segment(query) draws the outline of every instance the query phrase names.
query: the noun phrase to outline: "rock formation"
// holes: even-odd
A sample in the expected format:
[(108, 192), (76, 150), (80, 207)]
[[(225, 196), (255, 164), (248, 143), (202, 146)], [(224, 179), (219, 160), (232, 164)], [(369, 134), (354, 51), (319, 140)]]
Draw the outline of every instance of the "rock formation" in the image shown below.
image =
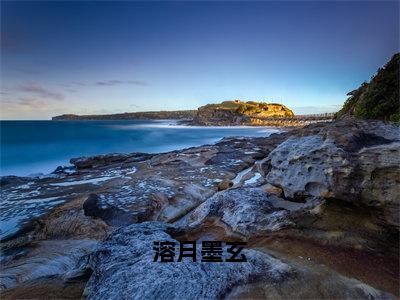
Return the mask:
[[(293, 112), (285, 106), (281, 104), (257, 102), (252, 101), (244, 102), (237, 100), (232, 101), (227, 101), (217, 104), (209, 104), (199, 108), (196, 115), (193, 120), (192, 124), (201, 125), (255, 125), (257, 119), (259, 122), (261, 118), (290, 118), (294, 116)], [(260, 126), (264, 124), (256, 124)]]
[[(87, 284), (84, 294), (88, 299), (143, 299), (153, 298), (184, 299), (207, 299), (255, 297), (261, 291), (266, 299), (277, 299), (292, 298), (302, 294), (311, 298), (330, 298), (339, 296), (345, 298), (364, 298), (395, 299), (392, 295), (377, 290), (356, 280), (328, 274), (321, 276), (322, 282), (306, 268), (291, 266), (265, 253), (255, 250), (242, 250), (248, 261), (244, 263), (223, 262), (217, 263), (194, 262), (186, 259), (178, 263), (163, 263), (153, 262), (152, 241), (164, 241), (179, 242), (173, 238), (181, 229), (163, 224), (147, 222), (121, 228), (113, 232), (88, 258), (86, 264), (82, 264), (79, 268), (94, 270)], [(295, 291), (292, 285), (298, 287), (298, 281), (307, 279), (307, 285), (319, 287), (302, 292), (305, 288)]]
[[(1, 260), (0, 289), (3, 299), (37, 298), (140, 299), (244, 299), (395, 299), (399, 298), (400, 128), (392, 123), (349, 118), (347, 115), (386, 119), (396, 118), (399, 108), (393, 105), (393, 95), (398, 97), (398, 83), (394, 82), (399, 57), (398, 53), (370, 82), (354, 92), (339, 115), (345, 115), (332, 122), (316, 123), (260, 138), (225, 138), (217, 143), (159, 154), (113, 154), (71, 159), (72, 167), (58, 167), (54, 173), (45, 176), (31, 177), (6, 176), (0, 179)], [(201, 257), (200, 246), (203, 241), (246, 242), (244, 253), (248, 262), (235, 263), (227, 262), (209, 263), (189, 260), (167, 263), (154, 262), (154, 241), (197, 241), (197, 255)], [(200, 108), (196, 117), (201, 124), (240, 124), (250, 122), (254, 114), (270, 114), (290, 117), (290, 112), (283, 106), (235, 101)]]
[[(281, 281), (289, 273), (291, 268), (286, 264), (255, 250), (244, 250), (248, 262), (242, 264), (230, 262), (215, 263), (193, 262), (190, 258), (178, 263), (163, 263), (153, 262), (153, 241), (164, 241), (179, 242), (170, 236), (167, 232), (173, 232), (174, 228), (161, 223), (141, 223), (116, 230), (89, 258), (87, 267), (93, 269), (94, 273), (86, 286), (85, 295), (90, 299), (119, 299), (123, 298), (146, 299), (150, 298), (197, 299), (214, 299), (223, 297), (234, 286), (257, 280), (263, 280), (272, 283)], [(197, 257), (201, 257), (199, 248)]]
[[(269, 126), (303, 126), (308, 120), (293, 120), (294, 113), (285, 106), (281, 104), (257, 102), (252, 101), (244, 102), (237, 100), (233, 101), (225, 101), (219, 104), (211, 104), (198, 108), (198, 110), (176, 111), (163, 111), (127, 113), (106, 115), (82, 115), (66, 114), (53, 117), (52, 120), (126, 120), (149, 119), (171, 119), (180, 120), (181, 123), (192, 125), (246, 125)], [(324, 119), (323, 115), (321, 118)]]
[[(49, 293), (61, 298), (67, 289), (73, 295), (85, 295), (90, 298), (137, 298), (150, 296), (159, 297), (193, 298), (202, 295), (206, 298), (272, 297), (276, 300), (301, 296), (315, 298), (346, 298), (390, 299), (398, 295), (399, 193), (399, 158), (400, 132), (397, 126), (378, 121), (364, 121), (345, 118), (331, 123), (318, 123), (262, 138), (226, 138), (215, 144), (160, 154), (115, 154), (73, 159), (74, 168), (58, 168), (56, 172), (47, 176), (32, 178), (7, 177), (1, 179), (2, 238), (2, 274), (0, 278), (2, 293), (9, 298), (24, 297), (29, 294), (41, 299)], [(196, 240), (246, 241), (248, 262), (244, 264), (214, 264), (185, 262), (166, 264), (152, 263), (152, 242), (161, 239), (177, 241)]]

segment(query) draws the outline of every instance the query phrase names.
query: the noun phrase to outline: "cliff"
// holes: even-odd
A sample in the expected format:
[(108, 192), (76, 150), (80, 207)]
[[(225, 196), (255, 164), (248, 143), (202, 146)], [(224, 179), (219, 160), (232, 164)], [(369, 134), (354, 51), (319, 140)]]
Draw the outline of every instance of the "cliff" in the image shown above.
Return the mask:
[(199, 125), (251, 125), (254, 123), (254, 119), (265, 118), (292, 118), (295, 114), (285, 106), (281, 104), (257, 102), (252, 101), (244, 102), (237, 100), (232, 101), (226, 101), (216, 104), (209, 104), (198, 108), (197, 114), (193, 120), (193, 123)]
[(179, 111), (160, 111), (138, 112), (129, 112), (117, 114), (93, 115), (85, 115), (65, 114), (53, 117), (52, 116), (52, 120), (120, 120), (143, 119), (191, 119), (195, 116), (196, 112), (195, 110), (183, 110)]
[(230, 126), (235, 125), (274, 126), (304, 126), (304, 120), (295, 120), (293, 111), (281, 104), (250, 101), (244, 102), (238, 100), (234, 100), (213, 104), (208, 104), (195, 110), (169, 111), (158, 111), (123, 113), (119, 114), (95, 115), (85, 115), (65, 114), (53, 117), (52, 120), (121, 120), (144, 119), (173, 119), (184, 120), (184, 124), (205, 126), (210, 125), (215, 126), (226, 125)]
[(344, 104), (342, 109), (337, 113), (336, 117), (353, 116), (366, 119), (377, 119), (389, 121), (400, 122), (399, 85), (399, 73), (400, 53), (396, 53), (384, 67), (379, 69), (369, 82), (365, 82), (357, 89), (348, 93), (348, 96), (350, 96)]

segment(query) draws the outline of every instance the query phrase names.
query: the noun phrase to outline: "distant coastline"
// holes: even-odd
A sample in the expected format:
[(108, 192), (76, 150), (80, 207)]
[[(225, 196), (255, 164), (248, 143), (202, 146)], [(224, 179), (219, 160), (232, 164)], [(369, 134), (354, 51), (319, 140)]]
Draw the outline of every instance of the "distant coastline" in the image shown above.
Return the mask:
[(250, 101), (244, 102), (240, 100), (232, 100), (214, 104), (210, 104), (200, 107), (196, 110), (160, 111), (136, 112), (129, 112), (117, 114), (93, 115), (85, 115), (65, 114), (53, 117), (52, 120), (148, 120), (154, 120), (171, 119), (178, 120), (181, 124), (199, 126), (261, 126), (290, 127), (303, 126), (313, 122), (332, 120), (334, 114), (320, 114), (295, 116), (293, 112), (283, 104)]
[(196, 114), (198, 110), (181, 110), (177, 111), (159, 111), (137, 112), (130, 112), (114, 114), (94, 115), (87, 115), (65, 114), (53, 117), (52, 116), (52, 120), (132, 120), (139, 119), (148, 120), (175, 119), (179, 120), (184, 119), (192, 119)]

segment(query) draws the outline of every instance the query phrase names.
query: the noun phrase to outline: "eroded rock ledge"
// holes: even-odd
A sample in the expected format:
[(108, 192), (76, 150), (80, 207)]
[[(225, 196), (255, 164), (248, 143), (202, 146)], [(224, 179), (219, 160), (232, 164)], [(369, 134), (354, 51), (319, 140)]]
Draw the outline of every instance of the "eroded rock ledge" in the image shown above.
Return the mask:
[[(199, 298), (247, 298), (287, 299), (295, 297), (389, 299), (398, 296), (399, 276), (398, 246), (399, 242), (400, 128), (388, 123), (342, 119), (333, 123), (315, 124), (263, 138), (226, 138), (215, 144), (155, 155), (138, 153), (105, 155), (94, 157), (73, 159), (74, 168), (58, 168), (54, 174), (35, 178), (1, 177), (1, 194), (2, 246), (0, 287), (5, 298), (30, 297), (42, 298), (49, 294), (59, 297), (82, 295), (95, 299), (122, 298)], [(151, 261), (152, 241), (165, 239), (178, 240), (234, 240), (247, 241), (249, 262), (245, 264), (224, 265), (200, 263), (158, 264)]]

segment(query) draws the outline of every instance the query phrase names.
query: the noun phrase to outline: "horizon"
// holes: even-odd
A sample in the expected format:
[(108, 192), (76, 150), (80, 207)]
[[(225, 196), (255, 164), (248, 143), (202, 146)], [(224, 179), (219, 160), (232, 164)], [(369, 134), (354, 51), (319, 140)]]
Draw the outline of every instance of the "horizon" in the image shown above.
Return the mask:
[(111, 114), (129, 112), (182, 110), (194, 110), (206, 104), (235, 99), (282, 103), (298, 114), (333, 112), (339, 110), (347, 98), (346, 94), (371, 78), (399, 49), (399, 1), (366, 1), (344, 2), (329, 1), (263, 2), (21, 2), (3, 2), (1, 6), (1, 120), (47, 120), (54, 116), (64, 114)]
[[(334, 106), (321, 108), (317, 107), (296, 107), (292, 109), (289, 106), (288, 108), (292, 110), (295, 115), (311, 115), (315, 114), (315, 115), (328, 113), (334, 113), (338, 111), (343, 105)], [(156, 111), (158, 110), (144, 111), (129, 111), (113, 113), (89, 114), (87, 116), (96, 115), (116, 115), (123, 114), (138, 113), (159, 112), (182, 111), (197, 111), (198, 107), (193, 109), (177, 110), (162, 110)], [(46, 120), (45, 118), (41, 119), (6, 119), (0, 118), (0, 121), (51, 121), (53, 117), (65, 115), (76, 115), (85, 116), (87, 115), (81, 114), (67, 113), (63, 113), (58, 115), (50, 116)], [(76, 121), (97, 121), (95, 120), (73, 120)], [(253, 100), (241, 100), (242, 102), (251, 101)], [(227, 101), (235, 101), (233, 100), (224, 100), (220, 102)], [(104, 121), (113, 121), (111, 120), (101, 120)], [(272, 103), (271, 101), (266, 103)], [(285, 104), (283, 103), (277, 103), (280, 104)], [(125, 121), (129, 121), (128, 119)], [(125, 120), (121, 120), (119, 121), (123, 121)], [(61, 120), (64, 121), (66, 120)]]

